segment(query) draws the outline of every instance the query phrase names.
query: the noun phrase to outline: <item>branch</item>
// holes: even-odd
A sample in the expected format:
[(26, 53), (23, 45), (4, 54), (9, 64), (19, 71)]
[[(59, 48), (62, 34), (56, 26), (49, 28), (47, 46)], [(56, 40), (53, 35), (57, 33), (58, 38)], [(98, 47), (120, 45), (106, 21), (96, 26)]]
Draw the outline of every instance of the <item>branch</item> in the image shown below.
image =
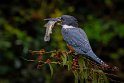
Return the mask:
[[(95, 77), (93, 76), (100, 77), (95, 79), (101, 80), (99, 79), (103, 79), (103, 78), (99, 76), (103, 75), (102, 76), (105, 77), (104, 74), (105, 75), (107, 75), (110, 80), (115, 82), (116, 81), (118, 82), (119, 77), (118, 76), (113, 74), (109, 72), (110, 73), (105, 73), (101, 70), (105, 70), (107, 68), (104, 68), (100, 65), (97, 64), (89, 59), (86, 58), (82, 56), (78, 55), (77, 54), (73, 52), (67, 51), (56, 50), (47, 52), (43, 49), (42, 49), (38, 51), (34, 51), (30, 50), (28, 51), (33, 55), (38, 54), (38, 58), (35, 60), (29, 60), (23, 57), (21, 57), (23, 60), (33, 62), (38, 62), (37, 68), (38, 66), (38, 68), (44, 65), (44, 64), (48, 64), (50, 65), (50, 68), (52, 68), (52, 66), (50, 64), (57, 64), (65, 66), (69, 67), (68, 68), (68, 70), (71, 70), (77, 77), (75, 78), (78, 78), (83, 79), (87, 78), (86, 80), (90, 79), (92, 80), (96, 80), (93, 78)], [(47, 58), (45, 61), (43, 57), (47, 57)], [(44, 55), (49, 54), (51, 55), (46, 56)], [(107, 81), (107, 80), (108, 79), (104, 78), (104, 80)], [(113, 69), (109, 68), (107, 69), (111, 70)], [(83, 78), (82, 77), (83, 74)], [(77, 82), (76, 80), (75, 82)]]

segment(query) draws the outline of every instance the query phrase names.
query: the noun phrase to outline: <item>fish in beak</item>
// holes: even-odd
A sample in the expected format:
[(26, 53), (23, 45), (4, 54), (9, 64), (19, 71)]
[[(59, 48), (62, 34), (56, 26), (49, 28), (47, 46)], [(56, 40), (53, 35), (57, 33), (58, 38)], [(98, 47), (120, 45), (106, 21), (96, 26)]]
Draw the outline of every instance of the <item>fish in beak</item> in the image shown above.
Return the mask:
[(45, 24), (44, 27), (46, 27), (46, 32), (44, 37), (44, 41), (47, 41), (45, 42), (50, 41), (50, 34), (52, 34), (52, 28), (54, 27), (55, 23), (59, 22), (60, 20), (61, 22), (61, 18), (60, 17), (56, 18), (48, 18), (43, 20), (47, 20), (49, 22)]

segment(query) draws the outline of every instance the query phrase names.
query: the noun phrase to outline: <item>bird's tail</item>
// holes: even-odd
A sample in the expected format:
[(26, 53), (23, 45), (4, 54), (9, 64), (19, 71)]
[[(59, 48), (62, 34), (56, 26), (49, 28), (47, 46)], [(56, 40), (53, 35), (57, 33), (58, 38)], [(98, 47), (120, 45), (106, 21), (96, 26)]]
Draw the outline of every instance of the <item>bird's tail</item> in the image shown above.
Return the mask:
[(92, 50), (87, 53), (85, 54), (92, 59), (97, 63), (104, 66), (109, 66), (104, 62), (100, 59), (100, 58), (96, 56), (94, 52)]

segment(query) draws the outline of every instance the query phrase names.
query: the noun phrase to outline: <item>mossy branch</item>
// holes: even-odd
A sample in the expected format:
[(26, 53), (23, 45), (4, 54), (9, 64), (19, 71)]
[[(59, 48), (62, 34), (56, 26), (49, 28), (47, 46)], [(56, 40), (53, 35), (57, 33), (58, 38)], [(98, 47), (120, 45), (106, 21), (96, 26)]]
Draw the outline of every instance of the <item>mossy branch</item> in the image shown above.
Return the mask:
[[(103, 68), (102, 66), (98, 65), (92, 61), (82, 56), (78, 55), (77, 55), (74, 53), (66, 51), (56, 50), (47, 52), (43, 49), (39, 50), (41, 51), (34, 51), (30, 50), (29, 53), (30, 51), (31, 55), (38, 55), (36, 60), (32, 60), (28, 59), (22, 57), (23, 59), (27, 61), (36, 62), (41, 63), (37, 65), (37, 68), (44, 66), (43, 65), (48, 64), (50, 68), (51, 72), (51, 77), (53, 74), (53, 68), (51, 64), (55, 64), (63, 66), (67, 66), (68, 70), (73, 72), (73, 73), (75, 77), (75, 83), (78, 83), (80, 81), (82, 83), (90, 83), (88, 82), (92, 83), (90, 82), (95, 83), (109, 83), (108, 79), (111, 79), (113, 82), (113, 79), (106, 77), (111, 74), (107, 73), (102, 72), (107, 68)], [(116, 75), (112, 75), (112, 76), (117, 77)], [(44, 57), (47, 57), (45, 60)], [(40, 65), (42, 64), (42, 66)]]

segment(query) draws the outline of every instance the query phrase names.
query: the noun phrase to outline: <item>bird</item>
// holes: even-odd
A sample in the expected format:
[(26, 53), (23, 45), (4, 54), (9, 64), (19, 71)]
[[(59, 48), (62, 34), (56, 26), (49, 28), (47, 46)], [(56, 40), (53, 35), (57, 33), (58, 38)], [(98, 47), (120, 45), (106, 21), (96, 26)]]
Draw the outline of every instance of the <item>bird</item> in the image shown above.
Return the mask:
[(61, 22), (61, 23), (62, 28), (61, 31), (63, 38), (68, 45), (72, 48), (73, 48), (76, 53), (79, 54), (80, 54), (91, 59), (96, 62), (96, 63), (104, 66), (109, 66), (95, 54), (92, 49), (87, 36), (84, 30), (83, 29), (78, 27), (78, 22), (76, 18), (70, 15), (62, 15), (61, 17), (53, 18), (52, 19), (50, 18), (46, 20), (53, 20)]

